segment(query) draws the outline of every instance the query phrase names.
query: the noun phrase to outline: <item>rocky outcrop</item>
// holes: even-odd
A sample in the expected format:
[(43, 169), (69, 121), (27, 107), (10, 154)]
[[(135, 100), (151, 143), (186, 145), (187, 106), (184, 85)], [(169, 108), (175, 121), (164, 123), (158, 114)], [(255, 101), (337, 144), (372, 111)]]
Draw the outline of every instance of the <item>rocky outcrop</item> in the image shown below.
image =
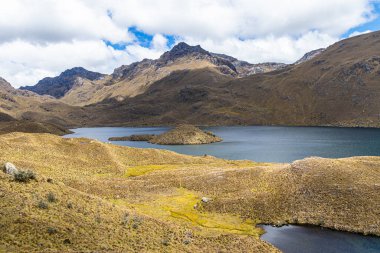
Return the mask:
[(319, 49), (318, 49), (311, 51), (307, 53), (293, 64), (297, 65), (303, 63), (312, 59), (320, 54), (324, 51), (325, 51), (325, 48), (321, 48)]
[(196, 127), (191, 125), (187, 125), (183, 124), (178, 126), (175, 128), (165, 133), (156, 136), (149, 140), (150, 143), (164, 145), (187, 145), (202, 144), (206, 144), (223, 141), (222, 139), (210, 132), (204, 131)]
[(4, 164), (3, 172), (5, 173), (13, 176), (18, 173), (18, 170), (15, 165), (9, 162), (8, 162)]
[(242, 61), (230, 56), (224, 54), (210, 53), (214, 56), (225, 60), (230, 62), (235, 68), (237, 73), (238, 73), (238, 77), (245, 77), (256, 74), (269, 72), (285, 68), (288, 65), (283, 63), (268, 62), (253, 64), (249, 63), (245, 61)]

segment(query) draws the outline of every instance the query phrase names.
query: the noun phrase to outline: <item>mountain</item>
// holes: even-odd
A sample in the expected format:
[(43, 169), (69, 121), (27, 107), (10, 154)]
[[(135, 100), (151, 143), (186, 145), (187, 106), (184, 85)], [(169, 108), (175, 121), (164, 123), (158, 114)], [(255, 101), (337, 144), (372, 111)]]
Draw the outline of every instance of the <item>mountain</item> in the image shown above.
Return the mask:
[[(61, 126), (77, 126), (83, 124), (82, 120), (87, 117), (82, 108), (71, 106), (61, 102), (53, 97), (49, 96), (42, 96), (27, 90), (14, 89), (7, 81), (0, 77), (0, 122), (18, 121), (18, 123), (12, 125), (19, 131), (27, 131), (28, 127), (32, 131), (37, 131), (42, 132), (46, 130), (57, 129), (58, 133)], [(0, 126), (0, 132), (6, 132), (10, 129), (5, 123)], [(29, 123), (34, 121), (35, 122), (44, 122), (45, 125)], [(7, 127), (4, 131), (3, 127)]]
[(249, 76), (242, 78), (236, 78), (232, 75), (226, 75), (209, 66), (197, 69), (176, 71), (150, 85), (145, 92), (133, 97), (128, 97), (121, 101), (110, 99), (86, 107), (87, 112), (100, 115), (92, 124), (128, 124), (132, 125), (151, 124), (161, 125), (179, 123), (187, 123), (211, 125), (247, 124), (272, 125), (316, 125), (380, 127), (380, 88), (379, 84), (380, 70), (380, 31), (340, 41), (329, 47), (312, 58), (299, 64), (289, 65), (278, 70)]
[(36, 85), (32, 86), (27, 86), (19, 88), (22, 90), (29, 90), (41, 95), (49, 95), (58, 98), (63, 97), (66, 93), (69, 90), (76, 84), (79, 78), (83, 78), (87, 79), (91, 81), (98, 80), (104, 77), (104, 74), (99, 73), (95, 72), (89, 71), (81, 67), (75, 67), (62, 72), (59, 76), (55, 77), (47, 77), (39, 81)]
[(60, 99), (60, 101), (70, 105), (81, 106), (98, 103), (106, 99), (114, 98), (120, 101), (130, 97), (134, 97), (143, 93), (155, 82), (168, 76), (175, 71), (184, 70), (193, 70), (205, 68), (211, 68), (224, 75), (236, 78), (275, 70), (284, 67), (286, 64), (275, 63), (252, 64), (238, 60), (230, 56), (219, 54), (211, 53), (198, 46), (191, 46), (183, 42), (175, 46), (169, 51), (164, 53), (159, 59), (153, 60), (147, 59), (127, 65), (121, 66), (115, 69), (111, 75), (102, 75), (98, 73), (90, 72), (82, 68), (76, 68), (63, 72), (60, 76), (52, 78), (45, 78), (36, 85), (22, 88), (30, 90), (40, 94), (48, 94)]
[(317, 49), (309, 52), (304, 55), (304, 56), (294, 63), (296, 65), (303, 63), (312, 59), (321, 53), (326, 49), (324, 48), (319, 48), (321, 49)]
[(380, 32), (375, 32), (339, 41), (323, 50), (318, 50), (305, 55), (295, 64), (286, 65), (272, 71), (245, 76), (243, 69), (252, 69), (251, 64), (242, 62), (232, 57), (210, 53), (199, 46), (190, 46), (184, 43), (179, 44), (156, 60), (146, 60), (117, 68), (112, 75), (105, 76), (99, 80), (91, 80), (84, 78), (77, 78), (74, 86), (60, 100), (23, 90), (15, 90), (3, 81), (3, 91), (0, 98), (0, 112), (5, 113), (15, 118), (46, 122), (65, 126), (126, 125), (165, 125), (183, 123), (202, 125), (280, 125), (380, 127), (380, 88), (379, 84), (380, 70)]

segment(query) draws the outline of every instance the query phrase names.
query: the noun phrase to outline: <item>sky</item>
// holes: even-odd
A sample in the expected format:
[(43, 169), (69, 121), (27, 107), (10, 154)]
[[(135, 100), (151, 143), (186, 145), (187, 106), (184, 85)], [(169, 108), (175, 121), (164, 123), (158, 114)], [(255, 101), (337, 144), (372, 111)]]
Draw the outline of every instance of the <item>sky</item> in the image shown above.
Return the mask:
[(102, 73), (112, 73), (114, 68), (147, 58), (155, 59), (179, 42), (183, 41), (191, 45), (200, 45), (208, 51), (227, 54), (252, 63), (267, 62), (276, 62), (293, 63), (305, 53), (315, 49), (329, 46), (338, 40), (373, 31), (380, 30), (380, 0), (190, 0), (27, 0), (0, 0), (0, 76), (6, 79), (15, 87), (33, 85), (46, 76), (55, 76), (67, 69), (78, 66)]

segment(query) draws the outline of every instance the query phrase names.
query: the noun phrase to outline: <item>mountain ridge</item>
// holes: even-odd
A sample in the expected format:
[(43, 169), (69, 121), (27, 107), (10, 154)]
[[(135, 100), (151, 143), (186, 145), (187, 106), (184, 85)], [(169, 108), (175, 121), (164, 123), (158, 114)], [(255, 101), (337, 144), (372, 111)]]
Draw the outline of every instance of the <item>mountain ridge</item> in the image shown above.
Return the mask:
[[(113, 73), (109, 75), (104, 75), (99, 79), (90, 79), (83, 75), (72, 78), (67, 80), (59, 76), (54, 78), (49, 78), (41, 80), (42, 84), (37, 84), (36, 86), (20, 88), (36, 91), (40, 94), (49, 94), (70, 105), (82, 106), (97, 103), (105, 99), (114, 98), (121, 101), (128, 97), (132, 97), (144, 93), (149, 87), (153, 83), (169, 75), (174, 71), (188, 69), (195, 69), (211, 67), (222, 74), (237, 78), (259, 73), (271, 71), (287, 66), (282, 63), (274, 63), (252, 64), (238, 60), (230, 56), (212, 53), (204, 49), (200, 45), (190, 46), (184, 42), (180, 42), (171, 49), (163, 54), (156, 60), (147, 59), (127, 65), (123, 65), (115, 69)], [(53, 86), (54, 93), (48, 91)], [(66, 70), (61, 75), (68, 71)]]
[(377, 84), (380, 71), (380, 58), (377, 54), (380, 50), (380, 32), (372, 33), (340, 41), (332, 45), (311, 59), (300, 64), (289, 65), (279, 70), (254, 75), (238, 79), (221, 75), (209, 68), (194, 70), (186, 70), (174, 72), (169, 76), (156, 82), (144, 94), (121, 101), (109, 100), (102, 103), (91, 105), (87, 109), (93, 113), (98, 110), (110, 111), (107, 115), (108, 119), (98, 119), (100, 124), (107, 122), (130, 125), (162, 125), (178, 123), (185, 123), (207, 125), (282, 125), (305, 126), (343, 126), (380, 127), (379, 114), (380, 102), (380, 88)]
[[(168, 125), (182, 123), (202, 125), (269, 125), (379, 127), (380, 90), (377, 84), (380, 71), (380, 31), (342, 40), (317, 53), (305, 54), (303, 63), (286, 65), (276, 70), (242, 77), (220, 71), (220, 67), (209, 61), (210, 54), (199, 47), (193, 47), (182, 44), (174, 55), (166, 54), (164, 61), (154, 60), (146, 60), (128, 65), (124, 69), (117, 69), (121, 74), (120, 80), (108, 75), (101, 80), (90, 81), (84, 78), (77, 78), (76, 83), (63, 98), (57, 99), (45, 96), (39, 96), (32, 92), (23, 90), (11, 90), (0, 96), (0, 111), (18, 119), (42, 121), (64, 126), (135, 125)], [(227, 58), (231, 61), (236, 58), (220, 55), (213, 58)], [(10, 89), (9, 85), (3, 85), (5, 90)], [(247, 65), (237, 60), (236, 64)], [(167, 65), (159, 64), (167, 61)], [(123, 72), (128, 77), (124, 79)], [(222, 65), (231, 71), (228, 66)]]

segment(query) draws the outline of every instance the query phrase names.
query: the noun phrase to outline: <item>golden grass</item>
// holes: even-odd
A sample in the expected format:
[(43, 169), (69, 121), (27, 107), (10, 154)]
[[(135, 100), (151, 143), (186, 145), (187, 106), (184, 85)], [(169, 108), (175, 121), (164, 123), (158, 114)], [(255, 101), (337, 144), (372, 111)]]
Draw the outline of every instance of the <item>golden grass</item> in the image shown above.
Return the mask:
[(256, 221), (249, 219), (242, 219), (237, 215), (216, 213), (210, 212), (205, 212), (202, 207), (201, 195), (183, 188), (177, 188), (172, 195), (160, 195), (156, 196), (154, 201), (145, 202), (136, 204), (129, 203), (124, 200), (111, 200), (116, 204), (124, 206), (129, 206), (140, 212), (150, 216), (162, 218), (165, 220), (169, 219), (175, 221), (179, 219), (201, 230), (199, 232), (204, 235), (209, 235), (213, 236), (221, 234), (234, 234), (249, 235), (257, 237), (263, 233), (262, 229), (255, 227)]
[(127, 177), (141, 176), (142, 175), (156, 171), (163, 170), (167, 170), (174, 169), (179, 165), (167, 164), (162, 164), (158, 165), (156, 164), (152, 164), (150, 165), (145, 165), (135, 166), (127, 168), (125, 175)]
[[(14, 182), (4, 175), (0, 176), (1, 220), (0, 244), (19, 252), (40, 251), (39, 243), (41, 239), (47, 251), (75, 250), (112, 251), (124, 250), (135, 251), (183, 251), (272, 252), (276, 250), (257, 238), (262, 231), (254, 227), (259, 221), (273, 224), (296, 223), (314, 224), (349, 231), (380, 235), (380, 220), (379, 213), (380, 157), (361, 157), (341, 159), (311, 158), (289, 164), (273, 164), (244, 161), (229, 161), (208, 156), (202, 157), (187, 156), (164, 150), (130, 148), (111, 145), (88, 139), (65, 139), (47, 134), (34, 134), (12, 133), (0, 136), (0, 163), (11, 162), (20, 168), (33, 170), (38, 174), (39, 182), (24, 184)], [(125, 211), (147, 221), (137, 232), (129, 225), (125, 229), (119, 227)], [(49, 190), (55, 193), (59, 201), (46, 210), (36, 209), (36, 201), (44, 197)], [(48, 226), (57, 227), (63, 234), (50, 236), (36, 231), (46, 231)], [(74, 244), (62, 245), (65, 237), (73, 238)], [(75, 212), (64, 205), (71, 201), (77, 208)], [(212, 200), (202, 204), (201, 197), (207, 197)], [(53, 178), (54, 185), (46, 183), (47, 178)], [(187, 239), (190, 230), (193, 236)], [(99, 217), (102, 222), (98, 224)]]

